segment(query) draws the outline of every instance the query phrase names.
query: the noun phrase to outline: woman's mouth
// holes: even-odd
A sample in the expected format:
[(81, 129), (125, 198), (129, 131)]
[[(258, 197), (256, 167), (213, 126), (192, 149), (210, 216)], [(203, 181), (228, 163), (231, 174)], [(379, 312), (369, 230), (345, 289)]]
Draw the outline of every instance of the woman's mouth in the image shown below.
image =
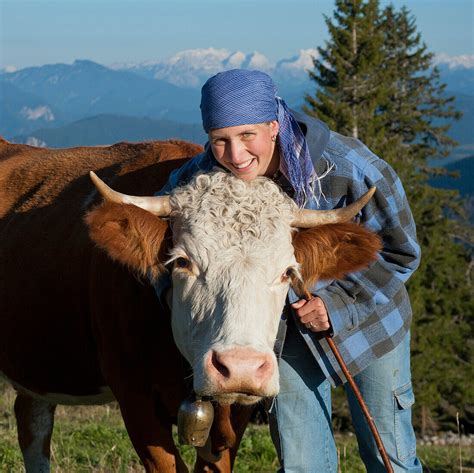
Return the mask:
[(250, 158), (250, 159), (244, 162), (237, 164), (231, 163), (232, 167), (233, 167), (239, 172), (245, 171), (249, 169), (252, 165), (256, 158)]

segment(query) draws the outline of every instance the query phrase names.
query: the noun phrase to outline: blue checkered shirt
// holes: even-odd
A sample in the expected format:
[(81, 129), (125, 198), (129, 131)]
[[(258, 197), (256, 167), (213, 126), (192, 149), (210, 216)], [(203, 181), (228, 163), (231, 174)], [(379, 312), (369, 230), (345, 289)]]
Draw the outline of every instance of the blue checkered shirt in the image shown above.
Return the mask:
[[(332, 325), (333, 337), (351, 373), (355, 375), (399, 344), (409, 330), (412, 314), (405, 283), (418, 266), (420, 257), (420, 249), (416, 239), (416, 229), (401, 181), (390, 166), (374, 154), (359, 140), (343, 136), (331, 131), (319, 120), (293, 112), (304, 132), (317, 174), (321, 175), (330, 168), (329, 172), (321, 181), (321, 197), (318, 202), (312, 201), (307, 203), (306, 208), (327, 210), (342, 207), (356, 200), (370, 188), (376, 186), (376, 194), (355, 219), (382, 237), (383, 247), (377, 259), (369, 268), (351, 274), (342, 280), (320, 281), (311, 291), (324, 301)], [(317, 334), (309, 331), (296, 320), (299, 331), (328, 379), (335, 385), (345, 382), (345, 378), (326, 341)], [(218, 164), (207, 146), (205, 152), (195, 157), (170, 175), (169, 180), (159, 194), (169, 193), (178, 185), (188, 182), (197, 171), (209, 171)], [(285, 178), (280, 176), (278, 182), (285, 191), (292, 195), (292, 190)], [(288, 296), (290, 303), (297, 301), (297, 297), (291, 289)], [(279, 339), (282, 345), (284, 336)]]

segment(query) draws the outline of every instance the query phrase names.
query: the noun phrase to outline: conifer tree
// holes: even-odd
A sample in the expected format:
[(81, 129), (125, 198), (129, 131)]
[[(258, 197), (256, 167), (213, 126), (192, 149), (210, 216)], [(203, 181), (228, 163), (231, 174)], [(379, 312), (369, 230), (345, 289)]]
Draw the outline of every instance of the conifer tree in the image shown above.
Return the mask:
[[(429, 175), (437, 171), (427, 165), (427, 159), (437, 156), (446, 156), (456, 143), (446, 133), (450, 126), (449, 120), (460, 118), (460, 114), (453, 107), (454, 97), (447, 97), (445, 93), (446, 85), (441, 82), (439, 70), (432, 66), (434, 55), (427, 50), (427, 46), (421, 41), (421, 34), (417, 31), (415, 19), (404, 6), (397, 12), (392, 5), (388, 5), (381, 14), (381, 29), (384, 35), (383, 50), (384, 58), (383, 71), (390, 90), (386, 101), (380, 108), (379, 113), (385, 117), (382, 124), (386, 132), (386, 141), (378, 152), (389, 160), (395, 149), (398, 155), (391, 160), (395, 168), (402, 176), (407, 171), (414, 171)], [(392, 146), (398, 141), (403, 147)], [(399, 154), (401, 149), (405, 150), (403, 154)], [(443, 124), (439, 123), (440, 119), (444, 120)]]
[(359, 0), (348, 1), (336, 0), (336, 8), (333, 20), (325, 16), (331, 39), (325, 48), (318, 48), (321, 58), (314, 61), (315, 71), (309, 71), (310, 76), (319, 87), (316, 92), (316, 99), (307, 94), (305, 111), (310, 114), (315, 113), (333, 129), (356, 138), (371, 136), (375, 142), (383, 131), (379, 117), (376, 112), (379, 104), (385, 102), (387, 90), (380, 86), (379, 81), (384, 59), (382, 48), (384, 37), (379, 28), (378, 0), (363, 1)]
[(379, 152), (396, 170), (404, 183), (418, 229), (418, 237), (422, 250), (422, 259), (420, 267), (408, 284), (414, 311), (414, 318), (412, 334), (413, 372), (416, 387), (418, 419), (423, 434), (431, 428), (450, 428), (458, 410), (462, 416), (465, 424), (470, 424), (468, 404), (474, 401), (469, 379), (465, 376), (472, 367), (469, 363), (469, 345), (472, 341), (471, 321), (474, 308), (467, 274), (469, 257), (465, 247), (456, 242), (456, 231), (467, 223), (449, 218), (455, 215), (461, 216), (461, 203), (456, 192), (436, 189), (428, 185), (430, 175), (443, 171), (429, 166), (429, 158), (446, 156), (455, 143), (446, 133), (450, 125), (449, 121), (460, 117), (453, 107), (454, 97), (447, 97), (438, 69), (431, 67), (433, 56), (422, 42), (414, 18), (404, 6), (399, 12), (390, 4), (382, 13), (382, 29), (384, 33), (385, 69), (393, 81), (387, 103), (381, 108), (387, 140)]
[(424, 429), (450, 426), (458, 410), (466, 423), (472, 425), (468, 405), (474, 401), (470, 381), (474, 375), (470, 358), (472, 351), (473, 304), (468, 276), (468, 255), (465, 247), (456, 242), (455, 230), (461, 225), (459, 220), (452, 220), (453, 215), (460, 215), (460, 202), (455, 192), (435, 189), (428, 185), (429, 176), (440, 171), (429, 166), (429, 158), (447, 155), (455, 142), (448, 137), (449, 121), (460, 116), (453, 108), (453, 97), (447, 97), (437, 69), (432, 67), (433, 56), (422, 42), (413, 17), (404, 6), (399, 12), (391, 5), (380, 11), (378, 0), (337, 0), (333, 19), (326, 18), (330, 38), (324, 48), (318, 48), (320, 57), (313, 60), (314, 68), (309, 77), (318, 85), (314, 96), (307, 95), (305, 111), (321, 119), (337, 132), (360, 139), (382, 158), (389, 162), (401, 177), (417, 224), (418, 236), (422, 249), (422, 263), (408, 284), (414, 312), (412, 336), (413, 365), (413, 379), (417, 396), (417, 410), (422, 406), (423, 415), (415, 417)]

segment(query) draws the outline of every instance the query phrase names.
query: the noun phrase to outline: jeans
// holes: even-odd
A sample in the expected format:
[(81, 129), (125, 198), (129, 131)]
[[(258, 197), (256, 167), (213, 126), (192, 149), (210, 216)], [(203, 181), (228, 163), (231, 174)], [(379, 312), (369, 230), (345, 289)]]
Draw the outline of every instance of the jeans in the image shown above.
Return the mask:
[[(295, 326), (290, 322), (279, 367), (281, 389), (270, 410), (270, 424), (272, 436), (282, 466), (279, 472), (292, 473), (337, 473), (337, 453), (331, 423), (331, 387)], [(414, 402), (410, 369), (410, 338), (408, 333), (402, 343), (389, 353), (383, 356), (354, 378), (376, 424), (395, 472), (422, 472), (421, 464), (416, 455), (416, 441), (411, 421), (411, 407)], [(350, 388), (347, 384), (346, 390), (353, 423), (357, 438), (360, 455), (369, 473), (386, 472), (382, 460), (362, 412)]]

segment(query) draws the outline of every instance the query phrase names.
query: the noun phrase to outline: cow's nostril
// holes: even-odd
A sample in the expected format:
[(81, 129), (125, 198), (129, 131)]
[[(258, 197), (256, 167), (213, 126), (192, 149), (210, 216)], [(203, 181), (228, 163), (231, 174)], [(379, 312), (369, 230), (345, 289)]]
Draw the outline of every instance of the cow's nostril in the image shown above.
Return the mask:
[(227, 378), (230, 376), (230, 372), (226, 365), (219, 360), (219, 354), (213, 351), (211, 361), (213, 366), (223, 377)]
[(266, 376), (271, 370), (271, 364), (268, 360), (264, 360), (261, 365), (257, 368), (256, 373), (259, 376)]

